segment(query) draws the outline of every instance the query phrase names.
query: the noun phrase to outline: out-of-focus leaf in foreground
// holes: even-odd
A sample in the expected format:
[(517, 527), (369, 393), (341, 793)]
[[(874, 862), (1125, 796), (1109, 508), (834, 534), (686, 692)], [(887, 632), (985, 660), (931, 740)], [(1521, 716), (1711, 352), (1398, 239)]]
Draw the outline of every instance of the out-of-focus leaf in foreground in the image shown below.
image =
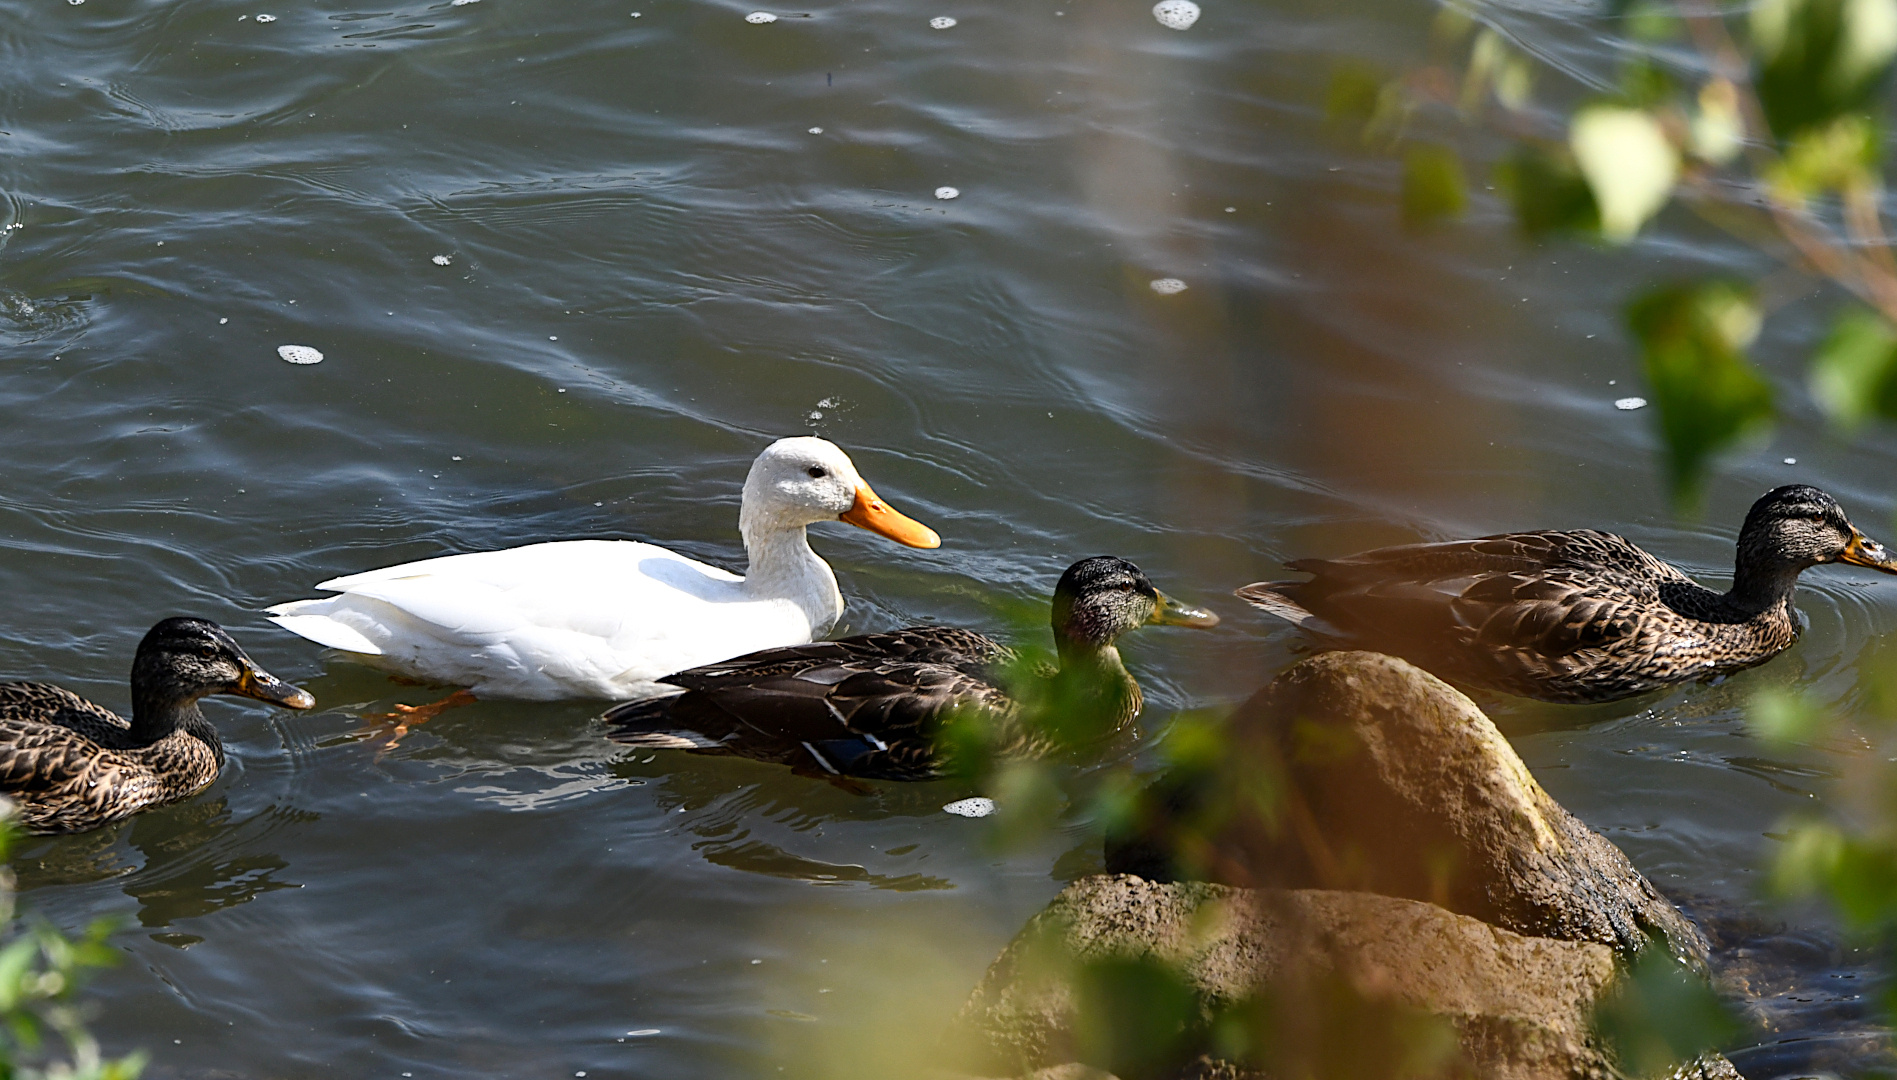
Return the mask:
[(1617, 1062), (1623, 1076), (1645, 1078), (1670, 1077), (1678, 1066), (1729, 1044), (1743, 1029), (1701, 976), (1677, 960), (1663, 944), (1648, 946), (1595, 1008), (1594, 1025), (1608, 1054)]
[(1519, 146), (1496, 167), (1497, 185), (1509, 198), (1514, 208), (1519, 229), (1528, 239), (1537, 239), (1550, 234), (1596, 235), (1599, 228), (1599, 214), (1589, 185), (1567, 157), (1528, 143)]
[(1840, 318), (1812, 358), (1809, 370), (1810, 391), (1816, 401), (1835, 423), (1849, 431), (1873, 417), (1897, 418), (1897, 333), (1885, 319), (1869, 310), (1848, 310)]
[(1746, 712), (1748, 728), (1767, 742), (1779, 745), (1809, 742), (1823, 734), (1828, 727), (1829, 715), (1823, 708), (1795, 689), (1786, 687), (1766, 687), (1756, 693), (1748, 704)]
[(1440, 145), (1418, 144), (1410, 147), (1405, 154), (1402, 199), (1402, 213), (1405, 224), (1415, 227), (1459, 216), (1466, 208), (1466, 184), (1460, 161), (1453, 150)]
[(1897, 0), (1760, 0), (1750, 8), (1750, 41), (1756, 64), (1754, 78), (1757, 94), (1771, 132), (1782, 142), (1844, 114), (1869, 110), (1897, 56)]
[(1611, 242), (1624, 243), (1632, 239), (1642, 227), (1669, 199), (1680, 168), (1678, 154), (1658, 120), (1644, 109), (1613, 106), (1593, 106), (1577, 114), (1570, 126), (1570, 148), (1599, 208), (1601, 235)]
[(1726, 280), (1665, 286), (1639, 297), (1628, 309), (1628, 322), (1642, 350), (1644, 371), (1655, 400), (1657, 417), (1667, 454), (1669, 478), (1676, 502), (1685, 507), (1696, 503), (1709, 459), (1741, 438), (1768, 429), (1775, 415), (1772, 390), (1744, 354), (1759, 329), (1760, 315), (1749, 288)]

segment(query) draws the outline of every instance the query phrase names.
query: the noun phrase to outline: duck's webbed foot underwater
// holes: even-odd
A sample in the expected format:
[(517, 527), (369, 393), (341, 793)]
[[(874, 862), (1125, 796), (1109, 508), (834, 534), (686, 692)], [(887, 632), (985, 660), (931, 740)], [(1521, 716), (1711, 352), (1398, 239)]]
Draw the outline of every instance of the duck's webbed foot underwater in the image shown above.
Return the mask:
[(471, 690), (461, 689), (438, 701), (416, 706), (394, 704), (391, 712), (365, 715), (364, 719), (370, 722), (361, 729), (361, 738), (381, 738), (386, 732), (387, 738), (378, 751), (378, 756), (395, 748), (411, 729), (452, 708), (474, 703), (479, 700)]

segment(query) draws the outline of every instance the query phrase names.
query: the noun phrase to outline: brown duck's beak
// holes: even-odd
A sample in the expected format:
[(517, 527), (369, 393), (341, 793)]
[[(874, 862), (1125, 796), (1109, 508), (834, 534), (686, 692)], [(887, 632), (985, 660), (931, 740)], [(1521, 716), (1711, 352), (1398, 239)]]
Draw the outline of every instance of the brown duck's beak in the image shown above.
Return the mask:
[(1853, 527), (1851, 539), (1838, 561), (1875, 569), (1891, 574), (1897, 574), (1897, 563), (1883, 545), (1867, 537)]
[(1209, 628), (1217, 626), (1221, 620), (1217, 614), (1207, 609), (1185, 606), (1160, 593), (1153, 615), (1147, 620), (1150, 624), (1173, 625), (1201, 628)]
[(316, 704), (315, 697), (306, 691), (291, 685), (266, 672), (246, 659), (242, 676), (232, 693), (297, 710), (307, 710)]
[(852, 508), (839, 516), (839, 520), (868, 530), (911, 547), (930, 549), (940, 546), (940, 536), (932, 529), (896, 511), (880, 499), (867, 484), (858, 484)]

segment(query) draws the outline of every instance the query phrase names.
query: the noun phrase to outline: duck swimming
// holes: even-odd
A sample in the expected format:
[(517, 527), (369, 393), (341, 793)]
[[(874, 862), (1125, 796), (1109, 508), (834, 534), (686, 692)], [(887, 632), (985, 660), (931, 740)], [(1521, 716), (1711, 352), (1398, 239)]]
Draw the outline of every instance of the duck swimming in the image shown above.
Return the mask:
[(324, 581), (316, 586), (339, 594), (270, 607), (272, 621), (314, 642), (353, 654), (352, 658), (411, 678), (466, 687), (478, 697), (541, 700), (584, 698), (619, 700), (656, 692), (653, 681), (671, 672), (763, 648), (806, 643), (830, 630), (844, 604), (833, 571), (807, 544), (806, 526), (840, 519), (915, 548), (935, 548), (941, 542), (935, 532), (895, 511), (874, 494), (843, 450), (818, 437), (793, 437), (773, 442), (754, 461), (743, 489), (738, 522), (750, 563), (744, 578), (649, 543), (607, 540), (562, 541), (428, 559)]
[(198, 706), (199, 698), (216, 693), (244, 696), (299, 710), (313, 707), (314, 697), (260, 669), (219, 625), (199, 618), (169, 618), (155, 625), (138, 645), (131, 671), (132, 716), (129, 720), (57, 686), (39, 682), (0, 682), (0, 791), (17, 802), (22, 825), (32, 833), (61, 833), (88, 830), (191, 795), (215, 780), (225, 759), (221, 740)]
[(926, 626), (764, 651), (666, 676), (663, 680), (685, 692), (618, 705), (604, 715), (617, 741), (649, 746), (683, 747), (787, 764), (803, 774), (914, 781), (939, 776), (947, 762), (936, 738), (949, 714), (972, 709), (987, 715), (991, 746), (1007, 756), (1042, 756), (1057, 748), (1045, 726), (1023, 724), (1024, 701), (1043, 702), (1061, 710), (1060, 727), (1099, 734), (1121, 730), (1138, 715), (1144, 702), (1137, 683), (1124, 666), (1115, 643), (1122, 634), (1149, 623), (1210, 627), (1219, 621), (1210, 611), (1180, 606), (1158, 592), (1137, 565), (1111, 556), (1083, 559), (1066, 570), (1055, 589), (1052, 619), (1060, 666), (1026, 686), (1003, 678), (1019, 662), (1015, 652), (972, 630)]
[(1792, 601), (1799, 573), (1818, 564), (1844, 562), (1897, 575), (1897, 560), (1853, 526), (1836, 500), (1816, 487), (1792, 484), (1768, 492), (1752, 506), (1738, 536), (1733, 585), (1724, 593), (1706, 587), (1618, 535), (1592, 530), (1533, 532), (1383, 548), (1336, 560), (1303, 559), (1285, 565), (1314, 576), (1307, 582), (1259, 582), (1237, 589), (1237, 595), (1333, 644), (1399, 655), (1447, 679), (1552, 702), (1581, 703), (1611, 701), (1691, 680), (1720, 676), (1762, 663), (1792, 645), (1802, 628)]

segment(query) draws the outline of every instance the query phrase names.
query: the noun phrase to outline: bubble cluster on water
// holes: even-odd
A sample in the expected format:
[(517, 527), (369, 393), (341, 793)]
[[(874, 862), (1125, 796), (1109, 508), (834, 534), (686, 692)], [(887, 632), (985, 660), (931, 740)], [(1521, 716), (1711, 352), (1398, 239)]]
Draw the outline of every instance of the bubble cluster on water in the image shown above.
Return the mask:
[(1615, 400), (1614, 405), (1617, 410), (1630, 411), (1641, 409), (1648, 404), (1646, 399), (1639, 397), (1626, 397)]
[(943, 186), (937, 188), (934, 193), (935, 197), (940, 200), (951, 200), (959, 197), (960, 193), (958, 189), (950, 186)]
[(979, 818), (989, 816), (995, 812), (996, 805), (992, 799), (981, 797), (974, 797), (950, 803), (942, 808), (945, 813), (970, 818)]
[(818, 135), (823, 133), (824, 129), (821, 127), (812, 127), (808, 129), (808, 134)]
[(938, 16), (930, 19), (929, 24), (933, 29), (941, 30), (945, 30), (956, 26), (958, 21), (955, 18), (946, 16)]
[(753, 24), (766, 24), (776, 22), (779, 16), (766, 12), (757, 11), (745, 15), (745, 22)]
[[(436, 265), (445, 267), (451, 265), (451, 257), (447, 255), (438, 255), (432, 257), (431, 261)], [(469, 0), (469, 2), (476, 2), (476, 0)]]
[(1185, 282), (1177, 278), (1168, 277), (1152, 280), (1148, 286), (1156, 293), (1163, 295), (1173, 295), (1187, 290), (1188, 286)]
[(1162, 25), (1171, 29), (1184, 31), (1189, 28), (1199, 19), (1201, 11), (1198, 5), (1191, 0), (1162, 0), (1152, 8), (1155, 19)]
[(269, 14), (259, 14), (255, 16), (255, 21), (262, 24), (272, 23), (277, 21), (277, 17)]
[(309, 346), (292, 344), (280, 346), (277, 351), (279, 355), (284, 361), (297, 365), (310, 365), (319, 363), (324, 359), (324, 355), (318, 350)]
[(1787, 457), (1783, 459), (1783, 463), (1787, 465), (1797, 465), (1797, 459), (1793, 457)]
[(480, 0), (451, 0), (451, 6), (464, 6), (466, 5), (480, 2)]

